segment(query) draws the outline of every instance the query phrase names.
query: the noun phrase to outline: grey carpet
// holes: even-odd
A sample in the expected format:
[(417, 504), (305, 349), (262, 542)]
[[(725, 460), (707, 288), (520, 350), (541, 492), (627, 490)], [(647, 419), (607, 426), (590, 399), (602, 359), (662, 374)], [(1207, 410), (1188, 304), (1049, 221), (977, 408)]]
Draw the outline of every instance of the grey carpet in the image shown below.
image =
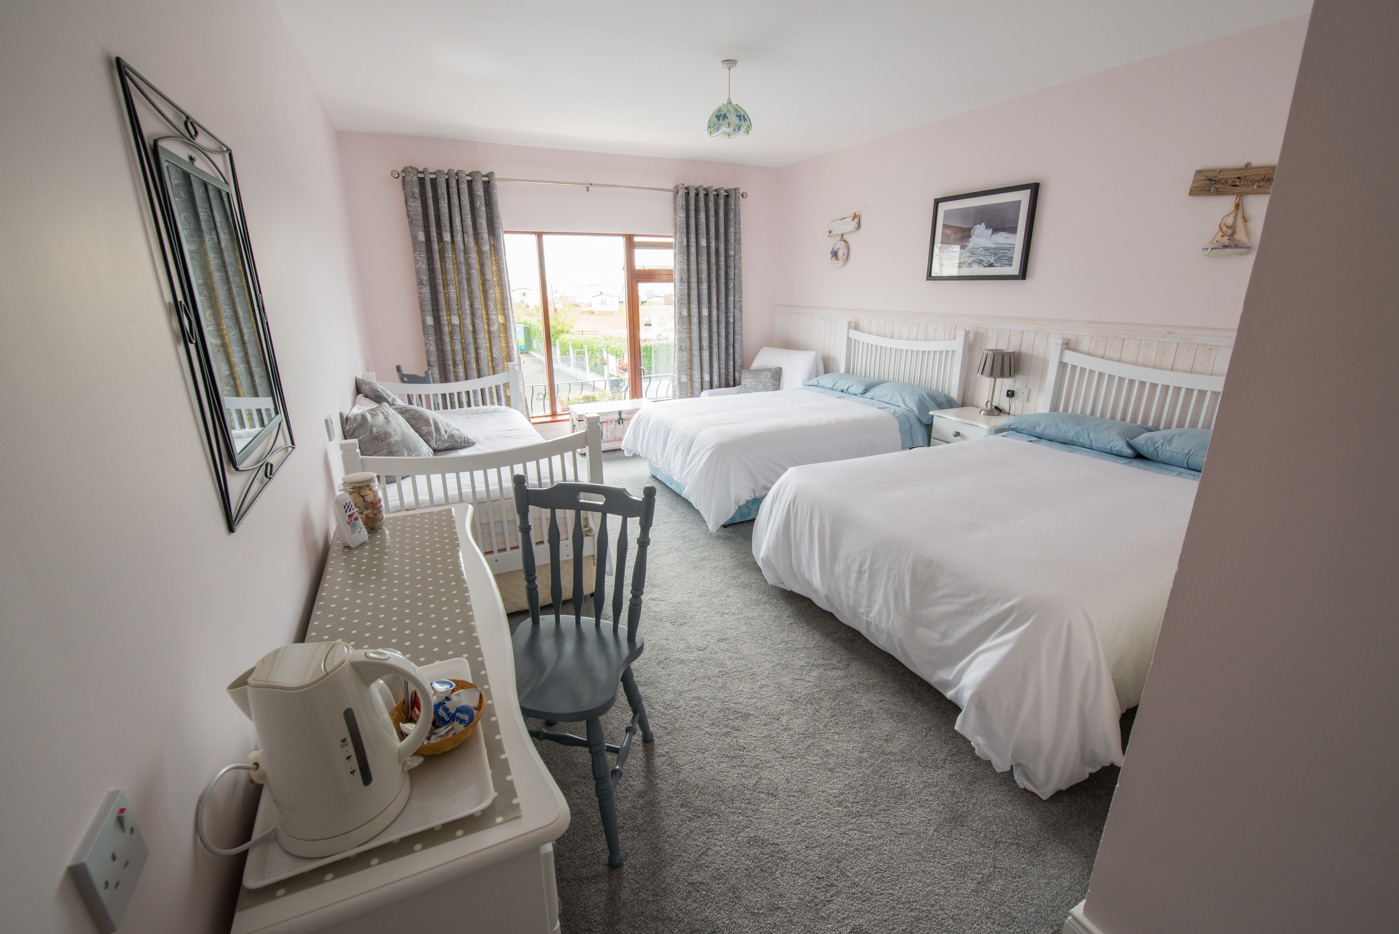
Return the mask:
[[(657, 738), (653, 744), (635, 744), (616, 796), (625, 866), (610, 870), (586, 750), (542, 743), (539, 750), (568, 799), (573, 823), (555, 847), (563, 933), (795, 932), (977, 934), (1060, 931), (1069, 909), (1082, 898), (1119, 770), (1109, 767), (1047, 801), (1017, 787), (1008, 773), (997, 773), (953, 727), (959, 709), (902, 665), (803, 597), (767, 585), (750, 554), (752, 522), (710, 533), (690, 504), (660, 484), (642, 622), (647, 649), (633, 667)], [(650, 479), (643, 460), (608, 454), (604, 465), (608, 481), (638, 492)], [(629, 713), (622, 697), (607, 718), (609, 741), (619, 741)]]

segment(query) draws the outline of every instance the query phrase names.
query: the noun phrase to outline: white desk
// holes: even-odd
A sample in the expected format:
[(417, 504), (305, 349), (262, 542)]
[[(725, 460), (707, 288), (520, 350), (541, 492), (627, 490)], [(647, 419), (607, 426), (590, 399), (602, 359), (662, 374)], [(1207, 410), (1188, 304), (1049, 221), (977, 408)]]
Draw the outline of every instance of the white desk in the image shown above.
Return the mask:
[[(450, 657), (464, 647), (479, 649), (479, 658), (469, 658), (476, 680), (487, 692), (488, 704), (482, 722), (498, 797), (481, 815), (461, 819), (264, 888), (241, 890), (231, 934), (332, 931), (338, 934), (374, 934), (401, 929), (490, 932), (494, 934), (547, 934), (558, 931), (558, 905), (554, 879), (552, 842), (566, 830), (571, 817), (564, 798), (537, 754), (519, 711), (509, 630), (494, 579), (469, 533), (470, 505), (388, 517), (384, 532), (377, 532), (353, 557), (334, 541), (307, 635), (308, 639), (344, 639), (357, 647), (393, 647), (420, 664), (439, 660), (421, 646), (436, 641), (450, 643)], [(426, 631), (390, 634), (369, 606), (387, 594), (401, 596), (411, 588), (463, 586), (454, 561), (426, 559), (450, 554), (458, 550), (465, 579), (465, 607), (443, 612), (441, 626), (454, 625), (453, 636), (429, 636)], [(358, 618), (342, 621), (333, 601), (344, 598), (346, 562), (352, 560), (367, 586)], [(327, 587), (335, 572), (337, 588)]]

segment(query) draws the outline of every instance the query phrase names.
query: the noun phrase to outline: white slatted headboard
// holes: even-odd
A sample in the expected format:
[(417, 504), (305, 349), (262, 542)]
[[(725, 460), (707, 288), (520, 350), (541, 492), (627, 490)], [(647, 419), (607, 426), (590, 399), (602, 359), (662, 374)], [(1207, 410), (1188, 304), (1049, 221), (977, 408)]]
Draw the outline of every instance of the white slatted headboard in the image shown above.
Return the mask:
[(1062, 337), (1052, 342), (1043, 399), (1047, 400), (1047, 411), (1087, 414), (1146, 425), (1159, 429), (1176, 428), (1212, 428), (1225, 381), (1225, 376), (1184, 373), (1107, 360), (1068, 350)]
[(881, 337), (856, 330), (852, 322), (848, 322), (840, 370), (857, 375), (910, 383), (943, 392), (956, 399), (960, 399), (967, 333), (960, 330), (954, 339), (938, 341), (917, 341)]

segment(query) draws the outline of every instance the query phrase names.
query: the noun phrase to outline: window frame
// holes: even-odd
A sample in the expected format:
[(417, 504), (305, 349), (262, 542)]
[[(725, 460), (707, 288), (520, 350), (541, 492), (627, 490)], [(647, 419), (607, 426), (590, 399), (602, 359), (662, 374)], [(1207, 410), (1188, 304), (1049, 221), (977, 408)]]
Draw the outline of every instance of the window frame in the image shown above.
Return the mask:
[[(540, 306), (545, 346), (548, 414), (532, 416), (531, 421), (542, 423), (563, 421), (569, 417), (567, 410), (560, 411), (557, 397), (551, 324), (552, 313), (543, 240), (544, 236), (611, 237), (622, 239), (625, 259), (624, 268), (627, 309), (626, 323), (627, 331), (628, 399), (643, 398), (639, 287), (642, 282), (674, 283), (674, 234), (622, 234), (602, 232), (526, 230), (505, 230), (506, 235), (534, 236), (539, 278)], [(672, 254), (672, 267), (668, 269), (640, 269), (636, 267), (635, 254), (638, 240), (644, 244), (650, 241), (669, 241)]]

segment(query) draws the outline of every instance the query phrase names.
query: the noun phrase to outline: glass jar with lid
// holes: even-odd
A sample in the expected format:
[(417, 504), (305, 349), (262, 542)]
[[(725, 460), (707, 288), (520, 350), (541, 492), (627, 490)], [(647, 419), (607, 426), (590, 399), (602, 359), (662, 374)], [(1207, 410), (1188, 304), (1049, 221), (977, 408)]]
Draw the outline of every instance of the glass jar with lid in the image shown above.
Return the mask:
[(376, 475), (372, 472), (348, 473), (341, 482), (341, 490), (349, 495), (367, 531), (374, 532), (383, 526), (384, 516), (382, 499), (379, 489)]

